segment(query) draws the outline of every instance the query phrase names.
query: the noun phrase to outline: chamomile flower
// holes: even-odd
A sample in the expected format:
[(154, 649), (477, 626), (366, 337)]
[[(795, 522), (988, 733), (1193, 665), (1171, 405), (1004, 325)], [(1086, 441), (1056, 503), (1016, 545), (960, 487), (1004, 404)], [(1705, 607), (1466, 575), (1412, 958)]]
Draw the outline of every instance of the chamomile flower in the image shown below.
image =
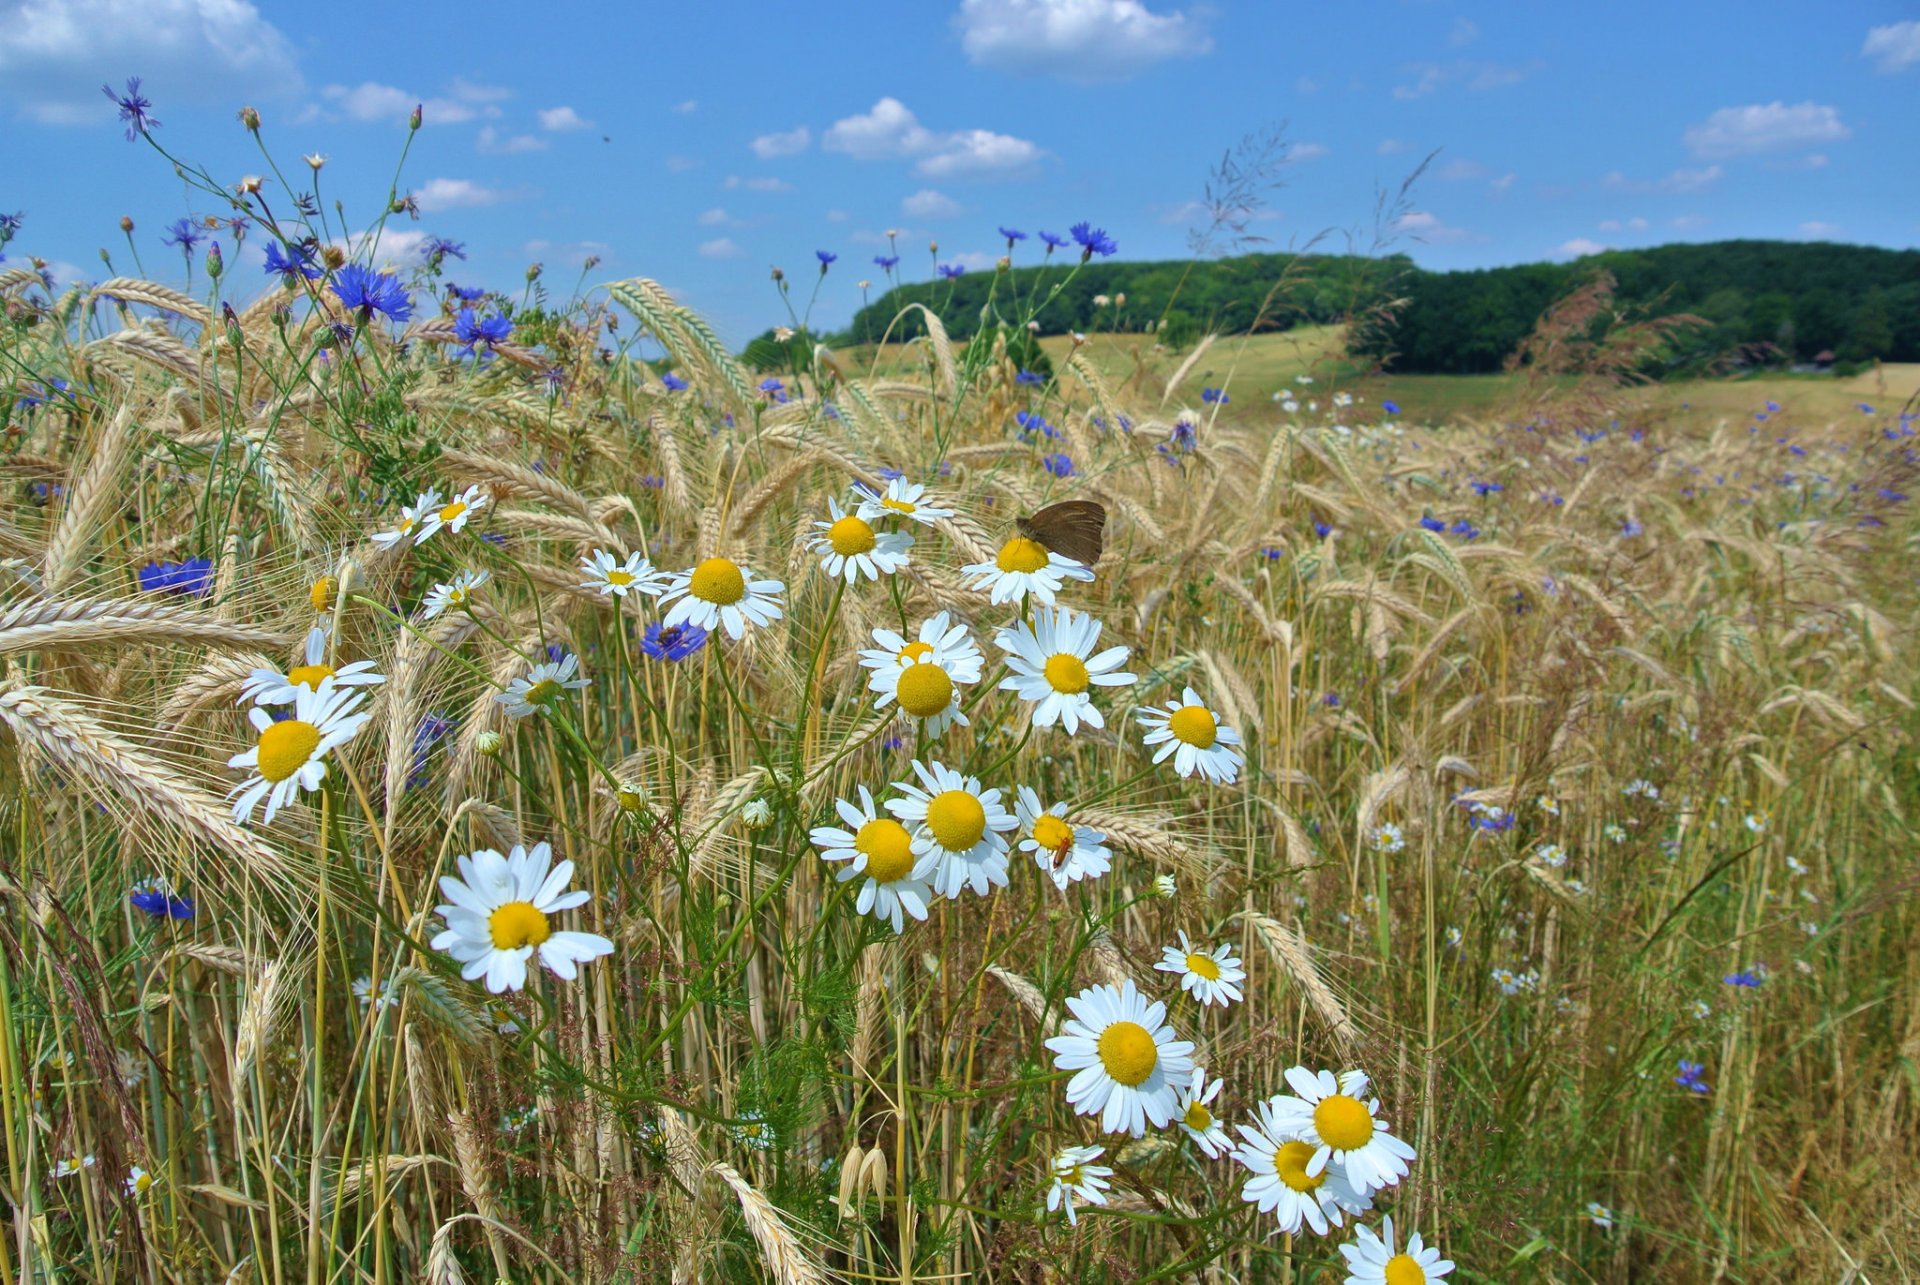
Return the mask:
[(828, 500), (830, 521), (813, 523), (815, 529), (823, 533), (810, 541), (809, 549), (820, 555), (823, 568), (830, 577), (844, 579), (850, 587), (863, 576), (876, 582), (882, 574), (892, 575), (908, 564), (908, 551), (915, 542), (913, 535), (902, 532), (879, 532), (861, 514), (845, 512), (835, 498)]
[(1441, 1279), (1454, 1269), (1455, 1263), (1441, 1258), (1436, 1248), (1423, 1245), (1422, 1237), (1416, 1232), (1409, 1237), (1404, 1252), (1395, 1253), (1393, 1221), (1390, 1215), (1383, 1219), (1384, 1233), (1377, 1234), (1367, 1227), (1356, 1227), (1356, 1239), (1339, 1247), (1339, 1252), (1347, 1261), (1349, 1272), (1344, 1285), (1421, 1285)]
[(445, 505), (427, 512), (420, 521), (420, 528), (414, 537), (416, 546), (423, 544), (442, 528), (456, 534), (463, 531), (473, 514), (488, 503), (488, 497), (477, 484), (469, 486)]
[(591, 556), (582, 558), (583, 587), (597, 590), (600, 594), (623, 598), (631, 591), (658, 597), (665, 590), (665, 580), (641, 553), (630, 553), (623, 562), (603, 549), (595, 548)]
[(1111, 1185), (1105, 1180), (1113, 1174), (1112, 1168), (1091, 1163), (1103, 1154), (1104, 1148), (1096, 1146), (1065, 1147), (1051, 1159), (1049, 1166), (1051, 1180), (1046, 1203), (1049, 1212), (1064, 1209), (1070, 1225), (1077, 1225), (1075, 1202), (1104, 1205), (1108, 1202), (1105, 1192)]
[(384, 980), (377, 995), (374, 991), (372, 980), (369, 976), (363, 975), (354, 980), (350, 989), (362, 1008), (384, 1009), (398, 1006), (401, 1000), (394, 978), (390, 977)]
[(1081, 1115), (1100, 1115), (1104, 1131), (1143, 1137), (1147, 1123), (1161, 1129), (1178, 1115), (1178, 1084), (1192, 1073), (1192, 1043), (1178, 1040), (1172, 1027), (1164, 1023), (1165, 1004), (1147, 1000), (1129, 978), (1118, 988), (1107, 984), (1095, 985), (1065, 1000), (1072, 1017), (1064, 1023), (1063, 1034), (1048, 1039), (1045, 1045), (1056, 1053), (1055, 1068), (1077, 1071), (1066, 1087), (1067, 1102)]
[(315, 625), (309, 630), (304, 651), (304, 663), (293, 667), (285, 673), (266, 667), (255, 668), (243, 686), (239, 703), (272, 706), (292, 704), (301, 689), (316, 690), (322, 680), (331, 678), (337, 688), (378, 685), (386, 680), (376, 672), (372, 661), (355, 661), (335, 669), (327, 663), (328, 641), (327, 630)]
[(1256, 1106), (1255, 1123), (1237, 1125), (1242, 1140), (1233, 1150), (1233, 1158), (1251, 1174), (1242, 1191), (1242, 1199), (1255, 1205), (1263, 1213), (1276, 1213), (1281, 1231), (1298, 1235), (1304, 1223), (1317, 1235), (1328, 1236), (1332, 1226), (1342, 1226), (1347, 1215), (1365, 1212), (1373, 1206), (1369, 1196), (1355, 1191), (1342, 1172), (1328, 1168), (1311, 1174), (1307, 1171), (1315, 1151), (1313, 1144), (1298, 1139), (1289, 1127), (1276, 1119), (1268, 1102)]
[(1285, 1079), (1299, 1096), (1277, 1095), (1268, 1100), (1261, 1118), (1284, 1134), (1313, 1144), (1315, 1149), (1305, 1168), (1309, 1176), (1319, 1176), (1330, 1164), (1339, 1168), (1354, 1191), (1367, 1193), (1399, 1183), (1415, 1155), (1413, 1148), (1390, 1133), (1388, 1123), (1377, 1118), (1378, 1099), (1364, 1097), (1370, 1084), (1367, 1075), (1354, 1069), (1337, 1077), (1330, 1071), (1313, 1072), (1300, 1065), (1285, 1071)]
[(258, 802), (267, 800), (263, 821), (270, 824), (276, 813), (299, 793), (318, 790), (327, 773), (326, 757), (330, 751), (355, 736), (371, 716), (357, 710), (366, 694), (336, 687), (333, 680), (326, 677), (315, 689), (299, 688), (291, 716), (277, 721), (260, 705), (247, 711), (258, 738), (254, 747), (230, 758), (228, 766), (252, 768), (255, 776), (235, 787), (229, 797), (236, 796), (232, 810), (236, 821), (247, 824)]
[(1179, 1125), (1209, 1159), (1216, 1159), (1231, 1150), (1233, 1145), (1223, 1125), (1211, 1109), (1212, 1102), (1217, 1098), (1223, 1083), (1216, 1079), (1209, 1086), (1204, 1069), (1195, 1068), (1188, 1086), (1180, 1090), (1176, 1102)]
[(844, 799), (836, 800), (836, 811), (850, 829), (828, 826), (812, 828), (809, 840), (822, 849), (823, 860), (848, 862), (835, 873), (840, 883), (866, 875), (856, 901), (857, 911), (890, 923), (897, 934), (904, 931), (903, 912), (922, 922), (927, 918), (930, 893), (928, 881), (938, 861), (934, 853), (915, 854), (912, 835), (899, 821), (879, 814), (870, 791), (861, 785), (859, 806)]
[(1036, 863), (1062, 892), (1075, 881), (1099, 877), (1111, 869), (1112, 853), (1105, 845), (1106, 835), (1094, 828), (1069, 822), (1066, 818), (1067, 807), (1063, 802), (1044, 809), (1036, 792), (1023, 784), (1016, 792), (1016, 817), (1025, 836), (1019, 843), (1020, 849), (1031, 854)]
[(488, 990), (496, 994), (525, 987), (529, 960), (535, 958), (562, 980), (574, 980), (578, 965), (612, 953), (612, 941), (593, 933), (554, 930), (552, 916), (587, 903), (591, 895), (587, 890), (565, 891), (575, 869), (571, 860), (553, 866), (550, 845), (541, 841), (530, 850), (517, 844), (507, 856), (488, 848), (458, 858), (459, 877), (442, 876), (439, 887), (449, 902), (436, 908), (447, 927), (429, 943), (462, 963), (462, 977), (470, 981), (484, 977)]
[(1179, 931), (1179, 946), (1163, 947), (1163, 959), (1154, 966), (1156, 970), (1179, 975), (1181, 988), (1204, 1005), (1218, 1004), (1223, 1007), (1244, 997), (1238, 985), (1247, 977), (1244, 968), (1234, 954), (1232, 944), (1219, 945), (1209, 953), (1194, 948), (1184, 931)]
[(486, 571), (475, 571), (462, 570), (450, 583), (436, 583), (425, 599), (422, 613), (425, 619), (437, 618), (449, 609), (462, 610), (467, 609), (472, 593), (488, 580), (490, 573)]
[(723, 557), (711, 557), (695, 567), (673, 575), (661, 602), (674, 602), (663, 622), (665, 628), (689, 623), (710, 631), (718, 625), (736, 642), (744, 636), (747, 625), (764, 626), (784, 615), (777, 597), (785, 590), (782, 582), (774, 580), (753, 580), (745, 566)]
[(993, 561), (967, 565), (961, 569), (970, 577), (968, 588), (988, 590), (991, 602), (997, 604), (1016, 602), (1028, 596), (1050, 607), (1067, 579), (1092, 581), (1095, 575), (1091, 569), (1024, 536), (1015, 536), (1004, 544)]
[(1127, 659), (1129, 649), (1120, 645), (1096, 651), (1102, 625), (1092, 614), (1063, 609), (1037, 611), (1032, 625), (1023, 622), (998, 632), (994, 645), (1009, 653), (1006, 663), (1011, 673), (999, 686), (1034, 704), (1032, 720), (1036, 727), (1062, 725), (1070, 736), (1077, 733), (1082, 724), (1103, 729), (1104, 715), (1091, 703), (1090, 686), (1121, 687), (1135, 682), (1133, 673), (1115, 672)]
[(1191, 687), (1186, 687), (1180, 701), (1169, 701), (1164, 709), (1154, 708), (1137, 711), (1136, 718), (1146, 730), (1144, 745), (1161, 745), (1153, 760), (1157, 764), (1172, 756), (1179, 775), (1187, 778), (1197, 772), (1214, 783), (1233, 784), (1244, 758), (1238, 747), (1242, 739), (1237, 731), (1220, 720)]
[(939, 520), (953, 516), (953, 510), (937, 507), (924, 502), (926, 487), (897, 476), (889, 481), (885, 491), (877, 495), (857, 486), (852, 494), (858, 502), (857, 515), (868, 522), (887, 516), (899, 516), (924, 525), (933, 525)]
[(130, 1198), (144, 1195), (156, 1181), (152, 1175), (138, 1165), (131, 1165), (124, 1181), (124, 1191)]
[(53, 1171), (54, 1178), (66, 1178), (82, 1172), (84, 1169), (93, 1167), (97, 1160), (91, 1153), (83, 1156), (66, 1157), (56, 1162)]
[(1000, 789), (983, 790), (979, 779), (963, 775), (935, 760), (926, 765), (915, 759), (912, 767), (925, 789), (903, 782), (893, 783), (906, 796), (888, 801), (887, 808), (900, 820), (914, 825), (913, 854), (934, 857), (933, 886), (938, 895), (957, 899), (963, 886), (971, 886), (978, 895), (987, 895), (990, 885), (1008, 886), (1008, 843), (1003, 833), (1015, 828), (1018, 820), (1003, 809)]
[(969, 722), (960, 709), (959, 688), (980, 681), (984, 657), (962, 626), (949, 627), (944, 611), (922, 625), (918, 642), (907, 643), (890, 630), (874, 630), (874, 638), (888, 649), (898, 640), (901, 644), (896, 651), (863, 650), (861, 664), (872, 669), (867, 686), (877, 694), (876, 708), (883, 709), (897, 702), (903, 713), (920, 723), (929, 735), (938, 736), (956, 723), (964, 726)]
[(407, 539), (416, 536), (429, 516), (438, 511), (441, 498), (437, 488), (429, 488), (418, 496), (415, 503), (402, 508), (400, 521), (394, 529), (377, 533), (371, 537), (374, 544), (383, 549), (391, 549)]
[(535, 665), (524, 675), (512, 680), (505, 691), (495, 694), (494, 699), (504, 707), (504, 712), (512, 718), (521, 719), (544, 712), (568, 690), (583, 690), (591, 686), (587, 679), (578, 675), (578, 656), (569, 652), (557, 661), (546, 661)]
[(1614, 1224), (1614, 1215), (1612, 1210), (1600, 1202), (1589, 1202), (1586, 1207), (1587, 1215), (1595, 1225), (1603, 1230), (1610, 1230)]

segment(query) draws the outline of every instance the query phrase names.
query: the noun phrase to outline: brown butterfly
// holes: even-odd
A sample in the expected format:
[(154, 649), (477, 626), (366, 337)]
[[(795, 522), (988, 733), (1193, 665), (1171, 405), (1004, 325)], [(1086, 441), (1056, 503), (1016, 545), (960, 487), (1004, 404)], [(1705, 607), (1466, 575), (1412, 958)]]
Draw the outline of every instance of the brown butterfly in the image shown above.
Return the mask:
[(1090, 567), (1097, 563), (1102, 553), (1106, 509), (1096, 501), (1068, 500), (1046, 506), (1031, 516), (1016, 518), (1016, 526), (1021, 534), (1049, 549)]

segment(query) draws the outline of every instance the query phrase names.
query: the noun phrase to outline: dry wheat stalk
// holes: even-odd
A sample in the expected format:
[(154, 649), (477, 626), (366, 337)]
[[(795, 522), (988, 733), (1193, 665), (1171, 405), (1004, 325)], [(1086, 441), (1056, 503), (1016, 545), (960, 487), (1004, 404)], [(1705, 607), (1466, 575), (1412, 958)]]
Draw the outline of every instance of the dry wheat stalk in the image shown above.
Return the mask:
[(708, 1171), (718, 1176), (736, 1195), (749, 1231), (760, 1248), (763, 1261), (777, 1285), (825, 1285), (829, 1278), (824, 1266), (798, 1242), (781, 1211), (726, 1162), (714, 1161), (708, 1167)]
[(1257, 935), (1276, 961), (1307, 997), (1311, 1005), (1339, 1041), (1350, 1050), (1358, 1041), (1359, 1033), (1343, 1005), (1322, 977), (1312, 959), (1310, 949), (1303, 937), (1271, 917), (1251, 910), (1237, 915), (1253, 926)]
[(177, 642), (226, 647), (289, 647), (293, 639), (279, 631), (219, 620), (199, 610), (136, 600), (94, 598), (56, 599), (38, 598), (19, 603), (0, 616), (0, 653), (34, 650), (68, 649), (110, 643), (123, 646), (135, 642)]

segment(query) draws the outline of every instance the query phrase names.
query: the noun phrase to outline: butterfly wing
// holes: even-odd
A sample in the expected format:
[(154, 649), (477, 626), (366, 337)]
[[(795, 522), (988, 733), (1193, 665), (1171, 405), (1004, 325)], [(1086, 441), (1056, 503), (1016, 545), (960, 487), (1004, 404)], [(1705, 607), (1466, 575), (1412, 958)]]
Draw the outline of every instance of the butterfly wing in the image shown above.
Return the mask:
[(1097, 563), (1103, 550), (1106, 509), (1096, 501), (1070, 500), (1046, 506), (1029, 517), (1018, 518), (1015, 523), (1021, 534), (1064, 556), (1091, 567)]

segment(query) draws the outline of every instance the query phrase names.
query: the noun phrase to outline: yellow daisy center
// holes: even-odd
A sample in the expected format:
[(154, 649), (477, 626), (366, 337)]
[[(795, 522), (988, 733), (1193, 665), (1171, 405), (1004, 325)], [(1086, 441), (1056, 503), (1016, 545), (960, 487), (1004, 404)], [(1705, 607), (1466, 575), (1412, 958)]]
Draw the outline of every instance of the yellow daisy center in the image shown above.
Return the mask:
[(298, 665), (289, 670), (287, 676), (290, 683), (316, 690), (323, 680), (334, 675), (336, 670), (325, 664)]
[(468, 507), (464, 500), (456, 500), (439, 510), (439, 516), (442, 522), (450, 523), (465, 513)]
[(906, 644), (897, 654), (898, 658), (903, 664), (930, 656), (934, 653), (933, 645), (920, 641), (915, 641)]
[(862, 825), (855, 836), (854, 848), (866, 856), (866, 873), (881, 884), (891, 883), (908, 875), (915, 864), (909, 832), (897, 821), (890, 818), (877, 818)]
[(307, 764), (321, 740), (319, 729), (310, 723), (295, 718), (272, 724), (260, 734), (258, 742), (258, 764), (262, 777), (269, 782), (277, 784), (291, 777)]
[(969, 850), (982, 839), (986, 829), (986, 817), (983, 805), (977, 797), (966, 789), (946, 790), (933, 797), (928, 804), (926, 823), (936, 840), (949, 852), (963, 852)]
[(1343, 1094), (1333, 1094), (1323, 1099), (1314, 1109), (1313, 1118), (1316, 1131), (1321, 1139), (1334, 1150), (1347, 1151), (1360, 1149), (1370, 1141), (1374, 1132), (1373, 1118), (1366, 1105), (1353, 1097)]
[(1210, 981), (1217, 981), (1222, 974), (1218, 962), (1210, 955), (1194, 952), (1186, 956), (1186, 966), (1188, 971)]
[(143, 1194), (152, 1186), (153, 1179), (151, 1175), (143, 1172), (136, 1177), (133, 1182), (133, 1189), (136, 1194)]
[(1085, 692), (1090, 684), (1090, 675), (1085, 663), (1078, 657), (1069, 653), (1060, 653), (1052, 656), (1046, 661), (1043, 670), (1044, 677), (1054, 690), (1066, 694), (1077, 694)]
[(1290, 1141), (1279, 1147), (1274, 1154), (1274, 1162), (1277, 1174), (1283, 1183), (1291, 1190), (1304, 1193), (1314, 1190), (1324, 1182), (1326, 1175), (1324, 1169), (1319, 1175), (1309, 1175), (1305, 1169), (1317, 1149), (1312, 1144), (1302, 1141)]
[(1408, 1254), (1402, 1253), (1390, 1258), (1384, 1268), (1384, 1277), (1385, 1285), (1424, 1285), (1428, 1278), (1423, 1269), (1415, 1259)]
[(884, 508), (904, 514), (911, 514), (917, 511), (917, 506), (909, 501), (891, 498), (883, 498), (880, 502)]
[(876, 536), (872, 526), (856, 515), (849, 515), (836, 520), (827, 531), (827, 540), (833, 551), (843, 556), (852, 556), (870, 552), (876, 547)]
[(541, 706), (551, 703), (560, 693), (562, 688), (559, 682), (551, 678), (546, 678), (529, 686), (524, 698), (530, 704)]
[(1203, 1134), (1213, 1126), (1214, 1118), (1209, 1109), (1201, 1102), (1193, 1101), (1186, 1109), (1182, 1118), (1187, 1127)]
[(1158, 1056), (1157, 1047), (1150, 1032), (1140, 1025), (1129, 1021), (1116, 1021), (1109, 1025), (1098, 1038), (1097, 1051), (1104, 1068), (1112, 1079), (1122, 1085), (1136, 1086), (1149, 1079), (1157, 1064)]
[(331, 575), (325, 575), (316, 580), (310, 588), (310, 602), (315, 612), (323, 612), (331, 609), (337, 598), (339, 586), (337, 578)]
[(901, 707), (908, 713), (918, 718), (930, 718), (947, 709), (952, 700), (953, 686), (951, 678), (939, 664), (929, 661), (918, 661), (902, 671), (899, 677), (896, 690)]
[(1177, 739), (1199, 749), (1208, 749), (1216, 743), (1219, 724), (1211, 712), (1203, 706), (1189, 705), (1172, 712), (1168, 721), (1169, 729)]
[(634, 574), (618, 568), (607, 570), (605, 577), (607, 584), (615, 586), (628, 586), (635, 582), (636, 578)]
[(419, 521), (418, 515), (406, 514), (402, 519), (397, 528), (398, 533), (402, 535), (410, 533)]
[(1073, 828), (1059, 816), (1051, 813), (1044, 813), (1035, 819), (1032, 830), (1033, 837), (1042, 851), (1052, 853), (1060, 851), (1063, 846), (1070, 845), (1075, 837)]
[(539, 946), (549, 938), (551, 930), (547, 916), (530, 902), (514, 901), (503, 904), (489, 915), (488, 922), (491, 939), (496, 949), (509, 950), (527, 946)]
[(703, 561), (693, 572), (690, 581), (690, 590), (693, 596), (707, 602), (722, 606), (734, 604), (745, 596), (746, 586), (743, 573), (738, 565), (729, 559), (716, 557)]
[(1049, 566), (1049, 555), (1045, 547), (1033, 540), (1023, 537), (1013, 537), (1003, 547), (996, 558), (996, 566), (1002, 573), (1035, 572)]
[(644, 809), (646, 800), (645, 795), (639, 788), (631, 786), (623, 786), (615, 791), (615, 801), (621, 812), (636, 813)]

